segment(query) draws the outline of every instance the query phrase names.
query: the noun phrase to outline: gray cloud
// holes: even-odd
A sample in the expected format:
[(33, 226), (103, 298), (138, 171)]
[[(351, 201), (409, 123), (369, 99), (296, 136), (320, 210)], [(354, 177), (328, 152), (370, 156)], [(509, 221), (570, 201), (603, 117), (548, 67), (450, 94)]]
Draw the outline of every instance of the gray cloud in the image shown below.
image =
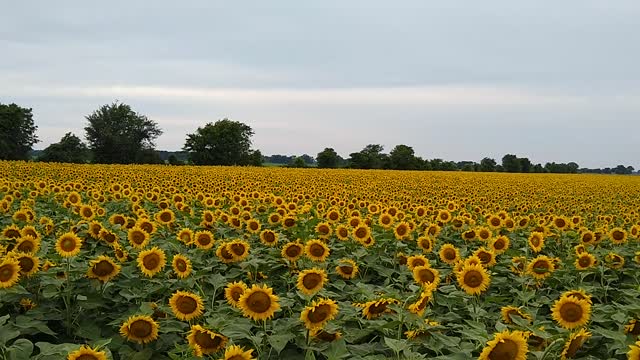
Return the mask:
[(637, 150), (640, 107), (640, 48), (633, 43), (640, 34), (640, 4), (632, 0), (611, 2), (592, 1), (536, 2), (486, 1), (481, 3), (413, 1), (325, 1), (312, 4), (294, 1), (241, 4), (219, 1), (153, 2), (114, 1), (97, 5), (73, 0), (62, 3), (39, 1), (5, 4), (0, 19), (0, 102), (15, 102), (34, 108), (42, 147), (58, 140), (67, 130), (81, 134), (85, 116), (100, 105), (119, 99), (159, 122), (166, 133), (157, 140), (159, 148), (180, 149), (186, 133), (207, 122), (227, 117), (249, 123), (255, 130), (254, 144), (266, 153), (315, 153), (330, 145), (345, 155), (370, 143), (383, 143), (389, 151), (396, 143), (410, 144), (421, 156), (460, 160), (479, 160), (486, 155), (498, 158), (508, 151), (539, 161), (576, 161), (585, 166), (606, 166), (624, 163), (640, 167)]

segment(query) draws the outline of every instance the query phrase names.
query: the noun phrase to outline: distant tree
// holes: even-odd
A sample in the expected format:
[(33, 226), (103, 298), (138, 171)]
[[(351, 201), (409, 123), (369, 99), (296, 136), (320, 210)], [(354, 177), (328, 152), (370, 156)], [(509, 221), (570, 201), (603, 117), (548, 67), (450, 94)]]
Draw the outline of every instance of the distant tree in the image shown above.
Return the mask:
[(388, 161), (389, 159), (389, 167), (393, 169), (407, 170), (412, 169), (416, 169), (418, 166), (414, 152), (413, 148), (409, 146), (400, 144), (394, 147), (389, 154)]
[(457, 168), (462, 171), (469, 172), (473, 172), (478, 170), (480, 165), (472, 161), (462, 161), (457, 163)]
[(567, 169), (567, 173), (569, 173), (574, 174), (578, 172), (579, 166), (577, 163), (573, 162), (568, 162), (570, 163), (566, 164)]
[(428, 166), (429, 170), (440, 171), (444, 170), (444, 163), (443, 159), (438, 158), (434, 158), (434, 159), (428, 161), (429, 165)]
[(333, 148), (325, 148), (324, 150), (318, 153), (316, 157), (317, 161), (318, 168), (334, 168), (338, 166), (339, 156)]
[(497, 164), (495, 160), (491, 158), (486, 157), (481, 160), (479, 168), (481, 172), (494, 172)]
[(544, 167), (539, 163), (533, 166), (531, 170), (534, 173), (544, 173), (545, 171)]
[(267, 162), (277, 164), (287, 164), (293, 160), (294, 156), (283, 155), (275, 154), (277, 155), (265, 156), (265, 162)]
[(517, 156), (512, 154), (508, 154), (503, 156), (502, 161), (502, 166), (505, 172), (519, 172), (521, 171), (521, 167), (520, 162)]
[(35, 133), (38, 127), (34, 125), (32, 111), (30, 108), (22, 108), (14, 103), (6, 105), (0, 103), (0, 160), (27, 160), (33, 145), (39, 141)]
[(307, 154), (304, 154), (300, 156), (307, 165), (312, 165), (316, 163), (316, 160), (311, 156)]
[(71, 163), (85, 163), (89, 161), (90, 153), (88, 148), (82, 141), (82, 140), (72, 133), (67, 132), (58, 143), (54, 143), (45, 148), (39, 158), (40, 161), (48, 162)]
[(386, 159), (386, 155), (382, 154), (383, 146), (378, 144), (369, 144), (359, 152), (350, 154), (349, 164), (353, 168), (368, 169), (377, 169), (382, 168), (383, 164)]
[(163, 133), (155, 121), (149, 119), (144, 115), (134, 112), (128, 104), (115, 102), (111, 104), (104, 105), (86, 117), (88, 125), (85, 129), (88, 143), (95, 163), (119, 163), (126, 164), (145, 161), (155, 146), (154, 141)]
[(611, 171), (615, 174), (622, 175), (628, 174), (632, 174), (633, 172), (633, 167), (630, 166), (629, 168), (623, 165), (618, 165)]
[(134, 163), (141, 164), (164, 164), (164, 162), (161, 158), (158, 152), (153, 149), (144, 149), (139, 152), (136, 156)]
[(287, 166), (287, 167), (294, 168), (305, 168), (307, 167), (307, 163), (305, 161), (302, 157), (295, 157)]
[(170, 165), (181, 165), (183, 164), (178, 158), (175, 154), (171, 154), (170, 156), (169, 154), (168, 160), (167, 160)]
[(531, 161), (527, 158), (526, 157), (524, 158), (518, 158), (518, 160), (520, 168), (520, 172), (527, 173), (529, 173), (531, 170), (532, 165)]
[(249, 165), (251, 157), (251, 137), (254, 133), (251, 127), (243, 123), (237, 121), (233, 121), (225, 118), (214, 123), (208, 123), (203, 127), (199, 127), (194, 134), (188, 134), (183, 150), (188, 151), (192, 162), (197, 165)]
[(256, 167), (262, 166), (263, 162), (264, 162), (264, 158), (260, 150), (256, 149), (257, 150), (250, 150), (245, 162), (244, 163), (251, 166), (258, 166)]

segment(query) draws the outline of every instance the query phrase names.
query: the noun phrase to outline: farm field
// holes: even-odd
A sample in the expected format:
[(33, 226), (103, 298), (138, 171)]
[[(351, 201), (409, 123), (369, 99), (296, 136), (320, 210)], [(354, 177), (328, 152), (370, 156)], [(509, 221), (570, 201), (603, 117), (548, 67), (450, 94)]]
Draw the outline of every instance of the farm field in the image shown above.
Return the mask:
[(229, 167), (73, 165), (0, 161), (0, 358), (5, 359), (320, 359), (625, 359), (640, 359), (640, 177), (623, 176), (338, 170)]

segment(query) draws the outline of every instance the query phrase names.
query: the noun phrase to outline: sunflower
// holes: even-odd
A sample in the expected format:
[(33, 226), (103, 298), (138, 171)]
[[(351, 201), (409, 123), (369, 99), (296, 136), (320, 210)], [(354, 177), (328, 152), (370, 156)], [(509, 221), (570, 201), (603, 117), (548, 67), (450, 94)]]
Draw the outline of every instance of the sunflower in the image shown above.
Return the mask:
[(335, 269), (340, 276), (345, 279), (353, 279), (358, 273), (358, 266), (354, 260), (348, 259), (341, 259)]
[(431, 224), (427, 226), (424, 232), (426, 236), (431, 236), (434, 238), (436, 238), (440, 233), (442, 229), (438, 224)]
[(233, 257), (233, 262), (238, 262), (243, 260), (248, 257), (249, 253), (250, 247), (249, 243), (243, 240), (236, 239), (227, 244), (227, 248), (229, 252)]
[(503, 360), (526, 360), (528, 351), (528, 347), (526, 334), (520, 331), (515, 331), (511, 332), (505, 329), (505, 331), (495, 334), (494, 338), (485, 346), (478, 359), (481, 360), (494, 360), (498, 359)]
[(349, 229), (346, 225), (342, 224), (340, 224), (336, 226), (335, 230), (335, 234), (338, 239), (342, 241), (345, 241), (349, 239)]
[(567, 296), (564, 296), (555, 302), (552, 311), (552, 317), (560, 326), (566, 329), (572, 329), (583, 326), (588, 322), (590, 318), (591, 304), (585, 300)]
[(194, 233), (191, 229), (185, 228), (183, 228), (178, 232), (177, 237), (178, 240), (186, 245), (190, 245), (193, 241), (194, 237)]
[(226, 263), (230, 263), (234, 262), (235, 257), (234, 256), (230, 251), (229, 247), (229, 243), (223, 242), (218, 247), (216, 251), (216, 255), (222, 262)]
[(502, 227), (503, 223), (503, 219), (501, 218), (497, 215), (492, 215), (487, 219), (487, 223), (491, 229), (496, 230)]
[(483, 265), (482, 261), (479, 257), (475, 255), (472, 255), (467, 257), (464, 261), (458, 262), (456, 265), (456, 269), (454, 270), (458, 271), (462, 270), (462, 267), (466, 266), (479, 265)]
[(437, 217), (437, 220), (443, 223), (448, 223), (452, 218), (451, 213), (447, 210), (439, 210), (436, 219)]
[(113, 232), (104, 228), (103, 227), (100, 231), (98, 238), (109, 244), (109, 245), (114, 246), (118, 243), (119, 239), (117, 235)]
[(202, 315), (203, 314), (204, 306), (202, 299), (199, 295), (193, 293), (182, 291), (176, 291), (169, 300), (169, 304), (174, 314), (179, 320), (188, 321)]
[(433, 269), (428, 265), (423, 265), (425, 266), (420, 266), (414, 267), (412, 271), (413, 273), (413, 277), (416, 282), (421, 285), (433, 285), (435, 288), (440, 283), (439, 270)]
[(120, 334), (125, 337), (130, 341), (136, 342), (142, 344), (149, 343), (156, 339), (157, 339), (159, 326), (152, 318), (146, 315), (136, 315), (128, 318), (128, 320), (123, 323), (120, 328)]
[(398, 300), (391, 298), (384, 298), (372, 301), (362, 304), (357, 305), (363, 307), (362, 314), (368, 319), (373, 319), (378, 317), (385, 313), (390, 313), (394, 311), (388, 307), (388, 305), (395, 304), (399, 304)]
[(428, 266), (430, 265), (429, 261), (425, 256), (421, 255), (413, 255), (406, 258), (406, 264), (409, 269), (412, 270), (417, 267), (422, 266)]
[(95, 259), (90, 261), (89, 266), (87, 273), (87, 277), (97, 279), (103, 282), (106, 282), (114, 278), (120, 272), (121, 266), (115, 263), (111, 258), (107, 256), (101, 255)]
[(590, 304), (592, 304), (591, 295), (587, 294), (583, 289), (579, 289), (575, 290), (570, 290), (565, 292), (560, 296), (563, 297), (573, 297), (580, 300), (584, 300), (588, 302)]
[(587, 230), (587, 231), (582, 232), (580, 235), (580, 239), (581, 243), (585, 244), (591, 244), (595, 242), (595, 237), (596, 239), (595, 233), (592, 231)]
[(238, 306), (242, 311), (244, 316), (252, 319), (255, 321), (266, 320), (271, 318), (280, 307), (278, 300), (278, 296), (273, 295), (273, 289), (263, 285), (259, 286), (254, 284), (251, 288), (245, 291), (238, 301), (239, 302)]
[(282, 225), (285, 229), (289, 229), (295, 226), (296, 224), (296, 219), (295, 217), (291, 215), (286, 215), (282, 220)]
[(228, 340), (228, 338), (222, 335), (209, 330), (199, 325), (192, 325), (190, 330), (186, 337), (189, 345), (193, 349), (195, 354), (199, 357), (221, 351), (225, 346)]
[(246, 351), (241, 347), (237, 345), (232, 345), (226, 349), (224, 354), (224, 358), (220, 360), (253, 360), (252, 354), (253, 350), (248, 350)]
[(146, 218), (142, 218), (137, 221), (136, 226), (138, 227), (150, 235), (155, 233), (157, 229), (156, 224), (152, 221)]
[(479, 240), (487, 242), (491, 240), (493, 236), (493, 234), (489, 228), (485, 227), (479, 227), (475, 229), (475, 230), (477, 234), (477, 237)]
[(555, 269), (552, 259), (544, 255), (540, 255), (530, 261), (527, 267), (527, 273), (537, 280), (542, 280), (548, 277), (552, 274)]
[(371, 236), (371, 230), (368, 226), (364, 224), (360, 224), (352, 230), (352, 235), (355, 240), (362, 243), (363, 242)]
[(491, 240), (489, 244), (490, 249), (492, 249), (495, 254), (501, 254), (508, 250), (510, 246), (510, 239), (505, 235), (501, 235)]
[(191, 262), (187, 256), (181, 254), (177, 254), (173, 256), (172, 263), (173, 271), (179, 278), (183, 279), (187, 277), (192, 273), (192, 267)]
[(592, 335), (592, 334), (583, 328), (578, 331), (573, 333), (572, 333), (566, 342), (561, 355), (561, 360), (565, 360), (569, 358), (574, 358), (578, 351), (583, 345)]
[(478, 295), (487, 290), (490, 284), (490, 276), (486, 269), (480, 265), (472, 265), (470, 266), (463, 266), (460, 272), (457, 273), (457, 280), (460, 287), (469, 295)]
[(328, 222), (321, 222), (316, 225), (314, 229), (319, 238), (321, 238), (325, 239), (332, 235), (333, 231), (333, 230)]
[(14, 250), (25, 253), (35, 254), (40, 248), (41, 240), (37, 239), (30, 235), (26, 235), (21, 237), (16, 244)]
[(473, 229), (469, 229), (471, 230), (464, 231), (461, 236), (466, 241), (471, 241), (476, 239), (477, 238), (477, 234), (475, 230)]
[(225, 297), (227, 301), (230, 305), (234, 307), (238, 307), (240, 298), (244, 293), (247, 289), (247, 285), (241, 281), (230, 283), (225, 287)]
[(86, 345), (82, 345), (79, 349), (72, 352), (68, 353), (67, 360), (107, 360), (106, 353), (103, 351), (98, 351), (98, 347), (94, 349)]
[(544, 239), (544, 234), (540, 232), (532, 232), (529, 237), (528, 239), (528, 243), (532, 250), (536, 253), (540, 252), (544, 246), (545, 238)]
[(429, 286), (423, 290), (417, 300), (417, 301), (409, 305), (408, 310), (413, 313), (419, 316), (422, 316), (426, 308), (427, 304), (431, 301), (433, 292), (434, 286)]
[(473, 255), (479, 258), (483, 266), (487, 267), (491, 267), (495, 265), (496, 263), (495, 253), (486, 249), (482, 247), (474, 251)]
[(596, 265), (597, 260), (596, 259), (592, 254), (585, 252), (581, 253), (583, 254), (578, 255), (578, 256), (574, 263), (577, 270), (585, 270), (590, 268)]
[(121, 214), (114, 214), (109, 217), (109, 223), (113, 224), (111, 225), (116, 225), (123, 226), (127, 223), (127, 219), (125, 215)]
[(394, 217), (387, 213), (384, 213), (379, 216), (378, 221), (379, 225), (383, 227), (385, 229), (390, 229), (394, 222)]
[(295, 262), (300, 258), (303, 253), (304, 249), (303, 245), (298, 241), (290, 242), (284, 245), (281, 251), (281, 256), (291, 262)]
[(152, 277), (163, 269), (166, 263), (166, 257), (164, 251), (157, 247), (153, 247), (153, 248), (143, 251), (138, 254), (137, 261), (138, 266), (145, 276)]
[(80, 251), (82, 244), (82, 240), (75, 233), (71, 232), (67, 232), (62, 235), (57, 239), (56, 244), (56, 249), (57, 253), (64, 257), (69, 257), (76, 256)]
[(520, 308), (512, 306), (505, 306), (501, 308), (501, 315), (502, 319), (505, 324), (514, 324), (513, 320), (514, 316), (531, 323), (532, 319), (530, 315), (522, 311)]
[(204, 250), (207, 250), (212, 248), (215, 242), (213, 234), (210, 231), (206, 230), (202, 230), (197, 232), (196, 232), (193, 239), (193, 243), (195, 244), (197, 248)]
[(260, 232), (261, 228), (261, 223), (256, 219), (250, 218), (252, 219), (247, 220), (246, 223), (246, 227), (247, 231), (253, 234), (256, 234)]
[(460, 254), (458, 249), (454, 245), (450, 244), (445, 244), (440, 248), (439, 255), (440, 259), (444, 262), (450, 265), (456, 264), (460, 259)]
[(410, 237), (410, 228), (408, 223), (406, 222), (400, 222), (395, 226), (393, 231), (394, 233), (394, 237), (398, 240), (402, 240), (406, 239)]
[(272, 247), (278, 244), (278, 234), (271, 230), (267, 229), (261, 231), (259, 237), (262, 244)]
[(22, 253), (13, 251), (6, 256), (11, 257), (18, 261), (20, 269), (20, 274), (25, 276), (30, 277), (37, 272), (40, 268), (40, 261), (38, 257), (34, 255), (26, 253)]
[(334, 319), (338, 312), (338, 305), (334, 300), (328, 299), (320, 299), (318, 300), (314, 300), (310, 306), (308, 306), (301, 312), (300, 319), (308, 330), (318, 330), (323, 328), (330, 320)]
[(173, 211), (169, 209), (164, 209), (155, 214), (155, 218), (157, 222), (163, 225), (169, 225), (173, 223), (176, 219), (175, 215)]
[(313, 295), (323, 288), (327, 280), (327, 275), (324, 269), (320, 269), (315, 268), (313, 269), (309, 269), (299, 272), (296, 287), (303, 293), (310, 296)]
[(624, 267), (625, 261), (624, 257), (620, 255), (614, 253), (610, 253), (605, 256), (605, 262), (608, 267), (614, 269), (620, 269)]
[(423, 253), (429, 253), (433, 251), (434, 242), (433, 241), (430, 236), (420, 236), (416, 241), (419, 248), (422, 249)]
[(20, 277), (20, 269), (21, 269), (19, 261), (13, 258), (9, 257), (5, 257), (3, 261), (0, 264), (0, 288), (9, 288), (16, 284)]
[(20, 231), (21, 236), (26, 237), (26, 236), (30, 236), (37, 240), (41, 240), (41, 236), (34, 226), (28, 225), (23, 227)]
[(128, 260), (128, 252), (127, 252), (120, 247), (120, 245), (116, 244), (116, 246), (114, 246), (114, 253), (119, 262), (123, 263)]
[(625, 243), (627, 240), (628, 236), (627, 232), (624, 229), (617, 227), (611, 230), (608, 235), (612, 243), (616, 244), (617, 245)]
[(627, 354), (629, 360), (640, 360), (640, 341), (637, 341), (634, 345), (630, 345), (629, 347), (630, 349), (628, 353)]
[(319, 240), (309, 240), (305, 245), (305, 255), (311, 260), (317, 262), (324, 262), (329, 255), (330, 251), (329, 247), (323, 242)]
[(9, 225), (8, 225), (3, 229), (2, 234), (5, 238), (12, 239), (17, 239), (22, 235), (20, 229), (17, 225), (13, 224)]
[(138, 249), (142, 249), (149, 243), (150, 239), (150, 234), (145, 231), (139, 227), (135, 226), (127, 231), (127, 238), (132, 247)]
[(78, 213), (84, 220), (88, 221), (92, 220), (95, 216), (95, 214), (94, 210), (91, 206), (85, 205), (81, 205), (79, 209)]

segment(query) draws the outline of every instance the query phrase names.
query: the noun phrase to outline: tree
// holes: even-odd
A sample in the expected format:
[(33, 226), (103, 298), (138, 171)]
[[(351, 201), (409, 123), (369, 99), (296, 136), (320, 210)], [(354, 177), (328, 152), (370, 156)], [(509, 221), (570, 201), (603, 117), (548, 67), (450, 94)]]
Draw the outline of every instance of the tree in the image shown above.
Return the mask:
[(518, 160), (520, 167), (520, 172), (527, 173), (529, 173), (531, 170), (532, 165), (531, 161), (527, 158), (526, 157), (524, 158), (518, 158)]
[(197, 165), (249, 165), (251, 162), (251, 137), (254, 133), (251, 127), (243, 123), (237, 121), (233, 121), (225, 118), (214, 123), (208, 123), (203, 127), (199, 127), (194, 134), (188, 134), (183, 149), (188, 152), (192, 162)]
[(290, 163), (286, 165), (288, 166), (286, 167), (295, 168), (305, 168), (307, 167), (307, 163), (305, 161), (302, 157), (294, 157)]
[(93, 154), (93, 158), (96, 163), (119, 163), (126, 164), (144, 161), (149, 155), (149, 151), (155, 148), (154, 140), (163, 133), (156, 123), (145, 116), (133, 111), (129, 105), (122, 103), (115, 102), (111, 104), (104, 105), (87, 117), (89, 124), (85, 129), (87, 142)]
[(72, 163), (84, 163), (88, 162), (90, 155), (88, 147), (82, 142), (82, 140), (72, 133), (68, 132), (61, 139), (58, 143), (53, 143), (43, 150), (42, 154), (39, 158), (40, 161), (49, 162)]
[(505, 172), (520, 172), (521, 170), (521, 165), (519, 160), (517, 156), (512, 154), (508, 154), (503, 156), (502, 161), (502, 166)]
[(409, 146), (400, 144), (395, 147), (392, 150), (389, 155), (389, 167), (393, 169), (407, 170), (410, 169), (416, 169), (418, 166), (413, 148)]
[(37, 129), (33, 122), (32, 109), (28, 108), (22, 108), (14, 103), (6, 105), (0, 103), (0, 160), (27, 160), (29, 152), (32, 148), (33, 144), (37, 143), (38, 139), (35, 133)]
[(349, 161), (352, 168), (369, 169), (377, 169), (381, 168), (383, 164), (386, 159), (386, 155), (382, 154), (383, 146), (378, 144), (369, 144), (359, 152), (355, 153), (351, 153)]
[(339, 156), (333, 148), (325, 148), (322, 152), (318, 153), (316, 157), (318, 168), (334, 168), (338, 166)]
[(494, 172), (497, 164), (495, 160), (491, 158), (486, 157), (481, 160), (479, 168), (481, 172)]

